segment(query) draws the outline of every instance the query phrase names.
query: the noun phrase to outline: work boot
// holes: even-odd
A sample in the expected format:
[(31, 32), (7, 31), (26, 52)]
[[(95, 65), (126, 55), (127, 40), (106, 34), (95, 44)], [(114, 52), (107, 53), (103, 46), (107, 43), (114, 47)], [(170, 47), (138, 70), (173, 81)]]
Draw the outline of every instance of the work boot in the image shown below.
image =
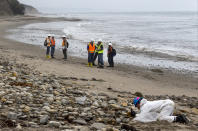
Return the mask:
[(94, 66), (92, 65), (94, 64), (90, 63), (90, 67)]
[(94, 63), (93, 61), (93, 66), (98, 66)]
[(189, 123), (189, 120), (183, 115), (178, 115), (175, 120), (174, 122), (182, 123), (185, 124)]
[(88, 63), (88, 68), (90, 65), (90, 63)]

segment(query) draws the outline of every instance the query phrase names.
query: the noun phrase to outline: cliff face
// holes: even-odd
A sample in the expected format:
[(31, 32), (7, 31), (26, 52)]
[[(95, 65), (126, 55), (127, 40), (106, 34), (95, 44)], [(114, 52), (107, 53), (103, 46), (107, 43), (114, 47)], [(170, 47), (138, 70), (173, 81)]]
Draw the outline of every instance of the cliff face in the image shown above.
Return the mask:
[(13, 15), (23, 15), (25, 10), (24, 6), (21, 4), (16, 0), (0, 0), (0, 15), (4, 15), (4, 16), (8, 15), (6, 16)]
[(24, 11), (25, 15), (38, 14), (39, 14), (39, 11), (35, 8), (31, 6), (27, 5), (24, 5), (25, 9), (25, 13)]
[(1, 0), (0, 3), (0, 16), (4, 15), (2, 16), (9, 15), (13, 15), (13, 12), (10, 6), (8, 1), (6, 0)]

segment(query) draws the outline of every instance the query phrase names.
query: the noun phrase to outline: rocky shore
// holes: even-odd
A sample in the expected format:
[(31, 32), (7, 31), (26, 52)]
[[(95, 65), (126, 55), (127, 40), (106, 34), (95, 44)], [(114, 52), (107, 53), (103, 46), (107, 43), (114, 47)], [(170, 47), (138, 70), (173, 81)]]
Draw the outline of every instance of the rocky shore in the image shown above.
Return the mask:
[(174, 100), (176, 103), (176, 109), (175, 114), (180, 113), (184, 114), (189, 118), (190, 122), (189, 124), (185, 125), (175, 123), (159, 122), (147, 123), (147, 124), (136, 122), (128, 115), (131, 105), (131, 98), (142, 95), (140, 92), (126, 92), (118, 91), (108, 87), (108, 90), (116, 95), (111, 96), (107, 93), (89, 93), (90, 88), (95, 88), (90, 85), (77, 84), (79, 83), (76, 81), (93, 81), (104, 82), (104, 80), (94, 78), (90, 79), (71, 77), (65, 77), (54, 74), (44, 74), (25, 64), (19, 64), (14, 61), (10, 61), (1, 54), (0, 61), (0, 126), (1, 130), (60, 130), (71, 131), (76, 130), (85, 131), (94, 130), (113, 131), (122, 130), (122, 125), (126, 123), (131, 130), (198, 130), (198, 97), (176, 96), (154, 96), (144, 95), (149, 100), (165, 99), (168, 98)]

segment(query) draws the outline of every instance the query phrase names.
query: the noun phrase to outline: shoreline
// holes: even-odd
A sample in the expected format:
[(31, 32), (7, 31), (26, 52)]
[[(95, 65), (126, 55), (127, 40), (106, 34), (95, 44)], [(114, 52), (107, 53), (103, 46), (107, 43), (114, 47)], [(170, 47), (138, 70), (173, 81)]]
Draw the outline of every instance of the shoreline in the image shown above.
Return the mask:
[[(40, 48), (40, 46), (26, 44), (12, 40), (6, 39), (4, 32), (9, 28), (14, 28), (22, 24), (35, 22), (39, 22), (41, 18), (26, 17), (25, 20), (22, 16), (17, 18), (9, 18), (2, 20), (0, 17), (0, 30), (4, 30), (0, 34), (0, 99), (1, 97), (0, 108), (1, 113), (0, 116), (0, 126), (2, 130), (27, 130), (31, 131), (38, 130), (48, 131), (61, 130), (86, 130), (84, 131), (105, 129), (103, 130), (121, 130), (121, 125), (124, 124), (130, 125), (135, 130), (143, 131), (146, 130), (170, 130), (193, 131), (198, 129), (198, 96), (197, 79), (190, 77), (175, 74), (171, 72), (154, 69), (152, 70), (124, 65), (118, 65), (113, 69), (106, 69), (88, 68), (86, 65), (86, 60), (74, 57), (70, 57), (67, 61), (62, 61), (62, 54), (60, 51), (56, 52), (56, 59), (45, 59), (45, 49)], [(171, 123), (163, 121), (159, 121), (148, 123), (142, 123), (135, 121), (127, 115), (131, 108), (131, 99), (138, 96), (138, 92), (142, 93), (146, 99), (150, 100), (169, 99), (173, 100), (176, 106), (174, 114), (185, 114), (190, 120), (190, 124)], [(132, 108), (137, 111), (133, 106)]]
[[(192, 74), (182, 74), (179, 72), (175, 72), (171, 70), (151, 69), (143, 68), (135, 66), (122, 64), (117, 64), (114, 69), (108, 69), (100, 70), (93, 68), (90, 70), (95, 73), (102, 72), (99, 76), (101, 80), (104, 77), (105, 73), (110, 73), (109, 77), (112, 76), (118, 76), (115, 81), (114, 79), (106, 77), (111, 81), (108, 81), (108, 86), (105, 85), (106, 88), (114, 86), (118, 90), (122, 89), (125, 91), (130, 91), (130, 90), (142, 92), (143, 94), (150, 95), (181, 95), (193, 96), (197, 97), (198, 87), (197, 88), (198, 83), (198, 79), (190, 75)], [(4, 41), (3, 43), (12, 43), (7, 45), (1, 44), (2, 49), (14, 50), (21, 55), (23, 54), (22, 58), (18, 59), (29, 59), (32, 57), (33, 62), (29, 62), (31, 60), (27, 60), (27, 62), (31, 66), (35, 66), (36, 70), (47, 72), (46, 69), (42, 69), (47, 65), (43, 63), (43, 67), (38, 65), (41, 60), (49, 64), (51, 62), (55, 67), (56, 63), (62, 67), (64, 63), (68, 63), (68, 67), (73, 66), (81, 69), (82, 74), (89, 74), (88, 76), (79, 74), (76, 76), (81, 76), (87, 78), (96, 77), (98, 76), (92, 73), (89, 73), (89, 69), (86, 65), (86, 59), (83, 59), (75, 57), (69, 57), (69, 60), (67, 62), (63, 62), (60, 58), (62, 58), (62, 54), (60, 50), (55, 53), (58, 59), (52, 60), (47, 60), (44, 58), (45, 50), (40, 48), (40, 46), (26, 44), (20, 42), (16, 42), (12, 40), (8, 40), (8, 39), (4, 37), (8, 34), (7, 30), (12, 29), (21, 25), (48, 21), (53, 21), (68, 20), (63, 18), (47, 18), (43, 17), (21, 16), (17, 16), (14, 18), (9, 17), (5, 18), (0, 18), (1, 24), (2, 25), (2, 22), (8, 21), (10, 23), (3, 23), (8, 26), (1, 27), (2, 32), (0, 39)], [(58, 70), (54, 69), (50, 69), (50, 73), (55, 72), (56, 74), (65, 75), (65, 74)], [(69, 72), (68, 75), (76, 75), (75, 71), (73, 72)], [(32, 47), (33, 51), (28, 52)], [(116, 82), (119, 80), (123, 80), (124, 81)], [(16, 45), (12, 45), (14, 42)], [(35, 53), (36, 50), (39, 53)], [(22, 60), (17, 60), (20, 62)], [(25, 47), (25, 51), (23, 50)], [(132, 84), (135, 83), (135, 85)]]

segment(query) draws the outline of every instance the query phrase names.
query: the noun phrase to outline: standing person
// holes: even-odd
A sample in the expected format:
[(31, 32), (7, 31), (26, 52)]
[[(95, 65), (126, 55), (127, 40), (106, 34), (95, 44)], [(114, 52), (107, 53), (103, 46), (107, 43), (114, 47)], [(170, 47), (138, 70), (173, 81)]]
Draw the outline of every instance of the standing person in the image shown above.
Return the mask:
[(174, 122), (187, 123), (189, 122), (187, 118), (183, 115), (173, 116), (174, 109), (175, 107), (175, 103), (169, 99), (165, 100), (162, 100), (148, 101), (142, 97), (136, 97), (135, 99), (134, 97), (133, 103), (140, 111), (139, 115), (138, 113), (137, 115), (132, 109), (131, 112), (131, 116), (135, 117), (134, 119), (135, 121), (146, 122), (151, 122), (159, 120), (164, 120), (170, 122)]
[(92, 67), (93, 65), (94, 55), (95, 49), (95, 45), (94, 40), (90, 40), (92, 41), (87, 45), (88, 57), (88, 66)]
[(62, 59), (67, 60), (67, 49), (69, 46), (69, 44), (67, 40), (66, 41), (66, 36), (64, 34), (62, 37), (63, 41), (62, 42), (62, 47), (64, 58)]
[(45, 44), (43, 44), (47, 47), (46, 54), (46, 58), (50, 58), (49, 52), (50, 53), (51, 39), (51, 35), (49, 34), (45, 41)]
[(109, 66), (106, 67), (114, 67), (114, 62), (113, 58), (116, 54), (116, 50), (113, 48), (112, 43), (109, 43), (109, 45), (107, 53), (108, 60)]
[(98, 54), (97, 47), (98, 49), (97, 45), (99, 44), (96, 44), (95, 47), (95, 51), (93, 61), (93, 66), (96, 66), (95, 62), (98, 56)]
[(103, 55), (104, 48), (103, 45), (102, 41), (98, 41), (97, 49), (98, 55), (98, 68), (104, 68)]
[(54, 35), (52, 35), (51, 44), (51, 58), (54, 58), (55, 46), (55, 40)]

